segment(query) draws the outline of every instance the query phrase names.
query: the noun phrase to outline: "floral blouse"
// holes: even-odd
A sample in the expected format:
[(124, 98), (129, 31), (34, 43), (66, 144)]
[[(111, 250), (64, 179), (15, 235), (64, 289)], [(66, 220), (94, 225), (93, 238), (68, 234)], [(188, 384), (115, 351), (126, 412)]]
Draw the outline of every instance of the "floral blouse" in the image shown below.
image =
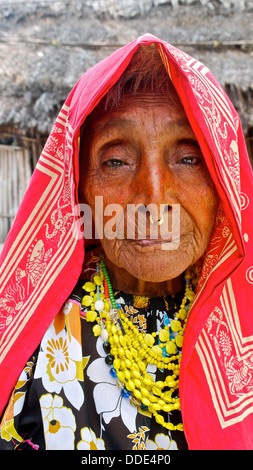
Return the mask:
[[(83, 281), (79, 281), (73, 294), (57, 315), (45, 334), (40, 345), (27, 363), (20, 376), (3, 416), (0, 429), (0, 450), (26, 449), (31, 450), (120, 450), (158, 450), (188, 449), (183, 431), (168, 431), (156, 422), (147, 410), (131, 405), (129, 397), (122, 396), (122, 390), (117, 384), (116, 378), (111, 375), (109, 366), (105, 361), (106, 355), (101, 337), (95, 338), (92, 330), (93, 324), (86, 321), (80, 314)], [(183, 294), (173, 297), (151, 299), (116, 293), (117, 303), (121, 304), (134, 323), (143, 331), (155, 331), (165, 326), (174, 315), (175, 305), (180, 306)], [(166, 420), (171, 419), (174, 424), (181, 422), (181, 413), (176, 410), (166, 416)], [(156, 365), (150, 365), (148, 371), (155, 376), (163, 378), (163, 372), (156, 369)]]

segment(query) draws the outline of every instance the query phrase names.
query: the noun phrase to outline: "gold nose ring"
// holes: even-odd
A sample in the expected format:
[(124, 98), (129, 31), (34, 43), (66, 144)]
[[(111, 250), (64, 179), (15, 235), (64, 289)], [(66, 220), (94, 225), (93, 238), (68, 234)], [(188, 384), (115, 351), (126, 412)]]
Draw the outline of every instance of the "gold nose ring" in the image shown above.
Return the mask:
[[(162, 225), (164, 221), (164, 216), (163, 214), (160, 218), (160, 219), (157, 220), (157, 225)], [(155, 222), (151, 214), (150, 216), (150, 220), (153, 225)]]

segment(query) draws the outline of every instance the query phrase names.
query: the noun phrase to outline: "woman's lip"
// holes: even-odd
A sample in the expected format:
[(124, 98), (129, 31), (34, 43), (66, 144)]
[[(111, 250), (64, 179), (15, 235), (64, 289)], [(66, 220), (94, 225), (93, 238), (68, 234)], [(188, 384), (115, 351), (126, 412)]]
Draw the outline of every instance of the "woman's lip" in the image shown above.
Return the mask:
[(135, 240), (135, 243), (139, 245), (147, 246), (160, 244), (168, 242), (167, 243), (172, 241), (172, 237), (168, 238), (170, 239), (139, 239)]
[(148, 251), (152, 251), (156, 249), (161, 250), (162, 250), (164, 244), (167, 244), (172, 242), (172, 238), (168, 239), (143, 239), (135, 240), (133, 244), (136, 249), (142, 251), (140, 252)]
[(155, 250), (164, 251), (171, 250), (177, 250), (180, 244), (181, 237), (176, 237), (178, 238), (174, 239), (171, 237), (167, 239), (142, 239), (132, 240), (132, 244), (135, 249), (141, 253), (148, 252), (152, 252)]

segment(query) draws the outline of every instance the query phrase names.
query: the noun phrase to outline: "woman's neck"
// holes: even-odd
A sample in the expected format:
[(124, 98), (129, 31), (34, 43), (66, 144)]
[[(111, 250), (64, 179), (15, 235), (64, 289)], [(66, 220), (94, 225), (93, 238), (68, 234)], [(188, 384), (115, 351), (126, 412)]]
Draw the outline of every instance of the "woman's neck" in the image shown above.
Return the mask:
[(105, 255), (104, 258), (108, 272), (111, 281), (112, 287), (116, 290), (135, 295), (141, 295), (149, 297), (161, 297), (168, 294), (174, 294), (180, 291), (183, 287), (183, 279), (181, 275), (176, 278), (162, 282), (156, 283), (139, 279), (136, 278), (129, 273), (124, 269), (119, 267), (112, 263)]

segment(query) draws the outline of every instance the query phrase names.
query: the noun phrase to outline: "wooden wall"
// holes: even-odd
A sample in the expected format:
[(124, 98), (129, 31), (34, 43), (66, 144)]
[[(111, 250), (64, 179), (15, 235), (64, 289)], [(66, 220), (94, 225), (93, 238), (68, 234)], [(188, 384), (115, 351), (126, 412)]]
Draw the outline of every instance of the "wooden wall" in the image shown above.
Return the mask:
[(30, 180), (32, 172), (30, 152), (28, 148), (24, 148), (17, 146), (0, 145), (0, 226), (0, 244), (3, 243), (9, 230)]
[(33, 171), (35, 167), (45, 142), (46, 138), (36, 134), (29, 136), (19, 130), (15, 129), (0, 129), (0, 251), (1, 246), (4, 242), (18, 209), (30, 180)]

